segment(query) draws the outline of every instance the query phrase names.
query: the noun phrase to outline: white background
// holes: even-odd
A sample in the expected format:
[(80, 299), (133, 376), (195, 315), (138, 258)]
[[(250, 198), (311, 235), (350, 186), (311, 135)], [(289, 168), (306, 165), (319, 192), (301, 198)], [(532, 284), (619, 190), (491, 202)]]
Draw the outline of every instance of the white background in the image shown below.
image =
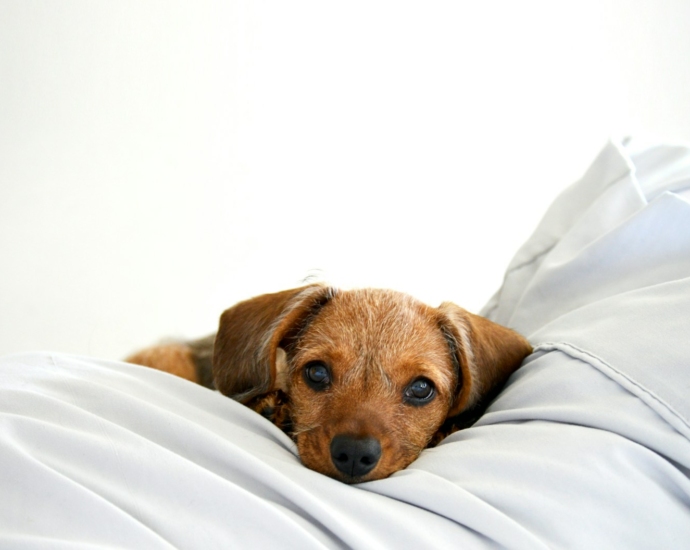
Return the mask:
[(199, 336), (214, 330), (220, 311), (242, 298), (299, 285), (310, 274), (344, 287), (381, 286), (409, 292), (434, 305), (448, 299), (476, 312), (498, 287), (511, 256), (532, 231), (551, 200), (582, 173), (610, 135), (643, 134), (670, 140), (690, 140), (690, 5), (689, 1), (581, 0), (576, 2), (348, 1), (131, 2), (0, 0), (0, 352), (55, 350), (115, 358), (167, 336)]

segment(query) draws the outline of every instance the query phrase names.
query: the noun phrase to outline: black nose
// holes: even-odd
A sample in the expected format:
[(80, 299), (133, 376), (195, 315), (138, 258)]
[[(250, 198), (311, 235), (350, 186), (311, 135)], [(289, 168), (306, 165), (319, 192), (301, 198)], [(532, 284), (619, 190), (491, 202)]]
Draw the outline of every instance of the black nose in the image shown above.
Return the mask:
[(375, 467), (379, 460), (381, 455), (381, 446), (378, 440), (372, 437), (359, 438), (345, 434), (341, 434), (334, 437), (331, 442), (330, 449), (332, 461), (338, 470), (342, 473), (353, 478), (363, 476), (369, 472)]

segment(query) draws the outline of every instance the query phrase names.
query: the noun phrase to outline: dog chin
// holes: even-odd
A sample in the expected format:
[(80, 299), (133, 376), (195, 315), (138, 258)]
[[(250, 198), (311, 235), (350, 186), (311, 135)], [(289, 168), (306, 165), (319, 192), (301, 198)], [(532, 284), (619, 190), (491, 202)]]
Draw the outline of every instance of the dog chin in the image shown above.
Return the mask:
[(390, 476), (394, 471), (383, 472), (385, 471), (378, 472), (378, 468), (373, 471), (361, 476), (351, 476), (341, 473), (335, 468), (325, 469), (319, 466), (310, 464), (303, 461), (303, 464), (308, 468), (340, 482), (348, 484), (355, 484), (382, 479)]

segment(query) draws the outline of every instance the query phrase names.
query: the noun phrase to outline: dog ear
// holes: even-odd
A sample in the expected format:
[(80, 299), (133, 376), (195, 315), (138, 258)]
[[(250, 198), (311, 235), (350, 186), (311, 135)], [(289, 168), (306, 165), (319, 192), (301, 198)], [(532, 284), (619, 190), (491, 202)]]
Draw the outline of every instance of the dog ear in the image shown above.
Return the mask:
[(446, 301), (438, 308), (441, 315), (441, 328), (448, 339), (459, 368), (459, 376), (458, 391), (447, 417), (452, 417), (469, 410), (480, 404), (484, 398), (489, 397), (504, 384), (507, 379), (521, 364), (522, 360), (532, 352), (532, 347), (526, 339), (514, 331), (479, 316), (470, 313), (456, 305)]
[(222, 393), (244, 403), (259, 395), (284, 388), (285, 354), (280, 347), (282, 343), (295, 338), (301, 330), (326, 302), (334, 296), (336, 290), (322, 285), (310, 285), (305, 287), (259, 296), (239, 303), (225, 311), (221, 316), (214, 346), (213, 363), (214, 386)]

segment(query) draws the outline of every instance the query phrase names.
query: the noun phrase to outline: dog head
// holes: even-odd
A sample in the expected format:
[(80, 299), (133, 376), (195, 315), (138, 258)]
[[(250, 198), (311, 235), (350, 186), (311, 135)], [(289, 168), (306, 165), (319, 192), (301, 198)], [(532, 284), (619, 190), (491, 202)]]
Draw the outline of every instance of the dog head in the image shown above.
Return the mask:
[(293, 432), (302, 462), (311, 469), (349, 483), (383, 478), (409, 465), (429, 443), (447, 419), (478, 406), (483, 397), (502, 385), (532, 348), (520, 335), (448, 302), (434, 309), (407, 295), (389, 290), (371, 289), (340, 291), (319, 284), (261, 296), (239, 303), (222, 314), (214, 348), (213, 368), (215, 385), (223, 393), (245, 403), (280, 389), (287, 395)]

